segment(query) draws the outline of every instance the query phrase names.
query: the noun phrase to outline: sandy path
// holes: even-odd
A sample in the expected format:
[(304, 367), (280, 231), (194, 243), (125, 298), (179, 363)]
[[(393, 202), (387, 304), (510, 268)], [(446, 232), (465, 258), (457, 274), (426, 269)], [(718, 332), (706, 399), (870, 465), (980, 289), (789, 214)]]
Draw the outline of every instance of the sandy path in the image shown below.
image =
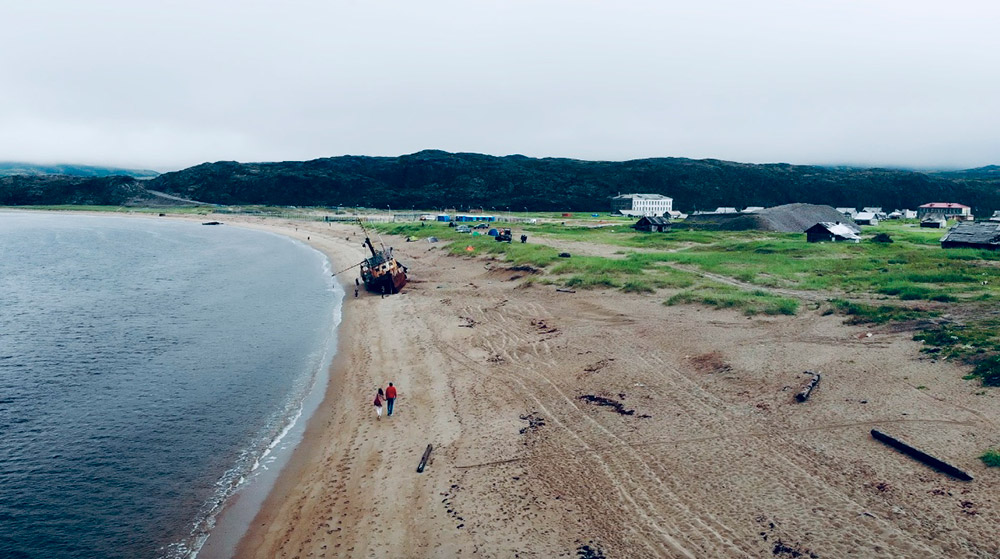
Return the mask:
[[(668, 292), (645, 296), (604, 291), (557, 293), (552, 287), (528, 286), (499, 262), (446, 256), (437, 244), (392, 242), (411, 272), (412, 282), (400, 296), (349, 298), (327, 400), (311, 422), (306, 437), (239, 550), (238, 557), (578, 557), (592, 549), (611, 557), (792, 557), (796, 552), (819, 557), (999, 557), (1000, 477), (975, 458), (990, 446), (1000, 446), (1000, 396), (961, 379), (962, 368), (923, 357), (908, 334), (843, 326), (841, 318), (802, 310), (798, 316), (755, 318), (693, 306), (662, 306)], [(339, 263), (352, 263), (362, 255), (357, 232), (339, 225), (266, 222), (293, 236), (305, 236)], [(893, 434), (972, 473), (976, 481), (960, 483), (898, 454), (869, 437), (871, 427)], [(395, 416), (376, 421), (370, 401), (376, 386), (392, 380), (401, 388)], [(808, 369), (825, 373), (819, 388), (804, 405), (792, 400)], [(426, 473), (414, 469), (427, 443), (436, 446)], [(588, 394), (622, 406), (630, 415), (580, 399)]]

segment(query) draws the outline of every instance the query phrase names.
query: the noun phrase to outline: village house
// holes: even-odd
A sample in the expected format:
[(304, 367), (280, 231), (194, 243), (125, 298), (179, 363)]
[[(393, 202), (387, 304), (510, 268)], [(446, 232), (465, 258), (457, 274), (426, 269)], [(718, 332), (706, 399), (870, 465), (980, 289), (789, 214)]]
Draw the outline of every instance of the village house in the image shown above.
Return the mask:
[(1000, 250), (1000, 223), (988, 221), (981, 222), (966, 221), (955, 224), (941, 240), (941, 248), (970, 248), (996, 250)]
[(881, 207), (865, 207), (858, 213), (869, 213), (874, 214), (877, 219), (881, 220), (885, 220), (888, 216)]
[(814, 225), (805, 231), (808, 242), (847, 242), (860, 243), (860, 237), (853, 228), (845, 224), (838, 222), (821, 222)]
[(662, 216), (672, 211), (672, 198), (658, 194), (641, 194), (640, 193), (619, 195), (611, 198), (611, 212), (633, 217), (650, 216)]
[(927, 214), (920, 221), (920, 227), (930, 227), (936, 229), (943, 229), (948, 226), (948, 219), (940, 214)]
[(872, 225), (870, 226), (878, 225), (879, 219), (875, 212), (858, 212), (854, 218), (855, 223), (859, 225)]
[(920, 227), (925, 228), (947, 228), (947, 220), (942, 214), (927, 214), (920, 222)]
[(653, 216), (644, 216), (631, 227), (638, 231), (655, 232), (665, 232), (670, 230), (670, 223), (669, 218)]
[(989, 221), (993, 221), (996, 222), (1000, 221), (1000, 210), (995, 210), (997, 211), (994, 211), (992, 216), (989, 219)]
[(972, 220), (971, 207), (956, 203), (944, 203), (936, 202), (921, 205), (917, 210), (918, 218), (922, 219), (925, 216), (933, 213), (942, 215), (949, 219), (966, 220)]
[(741, 213), (756, 213), (760, 211), (765, 209), (764, 207), (756, 206), (748, 206), (743, 209)]
[(846, 217), (853, 219), (858, 213), (856, 209), (857, 208), (841, 207), (834, 208)]

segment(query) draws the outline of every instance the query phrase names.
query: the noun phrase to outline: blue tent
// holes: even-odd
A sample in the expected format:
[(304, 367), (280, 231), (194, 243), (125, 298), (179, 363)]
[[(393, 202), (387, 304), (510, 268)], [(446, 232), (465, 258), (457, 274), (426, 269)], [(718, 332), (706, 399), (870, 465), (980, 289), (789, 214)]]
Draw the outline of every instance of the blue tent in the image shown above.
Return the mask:
[(490, 236), (496, 237), (499, 233), (497, 229), (490, 229), (487, 234)]

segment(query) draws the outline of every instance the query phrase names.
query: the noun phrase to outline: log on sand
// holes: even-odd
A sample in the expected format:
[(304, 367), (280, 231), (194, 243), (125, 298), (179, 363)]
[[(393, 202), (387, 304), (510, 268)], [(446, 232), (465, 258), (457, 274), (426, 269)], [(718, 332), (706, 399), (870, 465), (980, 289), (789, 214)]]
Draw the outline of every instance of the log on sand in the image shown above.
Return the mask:
[(970, 481), (973, 479), (970, 475), (955, 467), (923, 452), (895, 438), (874, 429), (872, 429), (871, 434), (874, 438), (931, 467), (943, 472), (963, 481)]
[(807, 374), (813, 374), (811, 381), (804, 386), (796, 395), (796, 400), (799, 402), (803, 402), (808, 399), (812, 391), (819, 383), (821, 376), (819, 373), (813, 373), (810, 371), (806, 371)]

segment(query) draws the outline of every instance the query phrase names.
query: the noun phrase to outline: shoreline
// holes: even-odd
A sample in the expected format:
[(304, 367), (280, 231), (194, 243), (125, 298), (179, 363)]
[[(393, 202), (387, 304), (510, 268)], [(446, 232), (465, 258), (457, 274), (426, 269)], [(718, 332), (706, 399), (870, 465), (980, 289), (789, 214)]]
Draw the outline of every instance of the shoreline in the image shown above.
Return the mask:
[[(337, 374), (348, 337), (343, 334), (350, 328), (352, 313), (348, 311), (348, 287), (341, 279), (334, 279), (342, 293), (339, 322), (334, 325), (334, 339), (333, 355), (322, 372), (318, 373), (316, 382), (324, 384), (310, 390), (306, 400), (319, 400), (308, 406), (304, 400), (303, 415), (291, 427), (291, 431), (302, 431), (290, 441), (295, 446), (284, 450), (271, 466), (278, 470), (264, 479), (255, 479), (229, 497), (216, 517), (216, 524), (211, 530), (196, 555), (200, 559), (220, 559), (243, 556), (241, 550), (254, 532), (255, 520), (266, 514), (270, 503), (282, 498), (295, 483), (299, 473), (314, 453), (318, 432), (322, 431), (323, 417), (337, 397), (336, 383)], [(233, 219), (232, 215), (216, 216), (225, 219), (229, 225), (280, 235), (305, 244), (323, 254), (330, 264), (332, 273), (342, 265), (349, 251), (346, 245), (327, 236), (313, 240), (309, 234), (299, 234), (300, 224), (272, 220), (256, 222), (252, 219)], [(204, 217), (173, 216), (200, 223)], [(311, 413), (307, 413), (306, 407), (312, 408)]]

